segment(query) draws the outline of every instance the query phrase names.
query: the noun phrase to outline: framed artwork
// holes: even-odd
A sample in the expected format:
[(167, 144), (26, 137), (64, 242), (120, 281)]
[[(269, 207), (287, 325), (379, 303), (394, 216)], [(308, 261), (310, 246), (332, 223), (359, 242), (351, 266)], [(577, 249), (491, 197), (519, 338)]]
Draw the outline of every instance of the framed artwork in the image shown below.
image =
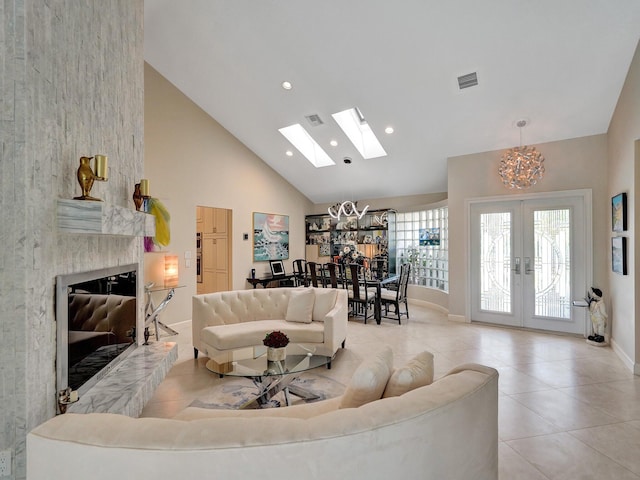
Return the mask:
[(612, 268), (613, 272), (624, 275), (628, 274), (627, 273), (627, 262), (626, 237), (612, 237), (612, 253), (611, 251), (612, 258)]
[(283, 260), (289, 258), (289, 215), (284, 215), (253, 212), (253, 262), (276, 260)]
[(423, 246), (430, 245), (440, 245), (440, 228), (420, 228), (419, 231), (419, 245)]
[(620, 193), (612, 198), (612, 230), (615, 232), (622, 232), (627, 230), (627, 197), (626, 193)]
[(282, 261), (283, 260), (270, 260), (270, 265), (272, 276), (276, 276), (283, 275), (285, 274), (284, 265)]
[(323, 243), (319, 245), (319, 256), (323, 257), (330, 256), (331, 252), (331, 247), (330, 243)]

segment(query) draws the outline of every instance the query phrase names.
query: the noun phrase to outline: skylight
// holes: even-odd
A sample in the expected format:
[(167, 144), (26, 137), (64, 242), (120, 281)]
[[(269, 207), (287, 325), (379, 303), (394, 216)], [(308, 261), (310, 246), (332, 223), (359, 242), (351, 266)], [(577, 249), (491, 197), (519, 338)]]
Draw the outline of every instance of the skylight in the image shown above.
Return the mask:
[(322, 148), (300, 124), (296, 124), (279, 129), (279, 132), (305, 156), (305, 158), (317, 168), (334, 165), (335, 163)]
[(350, 109), (339, 112), (332, 115), (333, 117), (356, 148), (365, 159), (375, 158), (388, 155), (387, 154), (362, 114), (358, 108), (355, 107)]

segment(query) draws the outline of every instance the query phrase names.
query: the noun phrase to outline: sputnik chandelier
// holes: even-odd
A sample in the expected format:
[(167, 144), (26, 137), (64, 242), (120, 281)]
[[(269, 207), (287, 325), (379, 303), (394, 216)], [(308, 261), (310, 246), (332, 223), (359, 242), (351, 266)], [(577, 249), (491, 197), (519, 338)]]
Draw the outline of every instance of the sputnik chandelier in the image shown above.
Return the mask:
[(357, 202), (347, 201), (343, 201), (345, 202), (335, 204), (335, 205), (328, 208), (328, 212), (331, 217), (339, 220), (341, 217), (343, 215), (347, 217), (355, 215), (359, 219), (361, 219), (369, 208), (369, 205), (365, 206), (361, 213), (357, 208)]
[(515, 147), (508, 150), (503, 154), (498, 172), (502, 180), (503, 184), (512, 189), (526, 189), (536, 184), (543, 176), (545, 171), (544, 164), (544, 158), (540, 152), (536, 151), (535, 147), (527, 146), (522, 146), (522, 128), (527, 124), (526, 120), (519, 120), (515, 125), (520, 128), (520, 147)]

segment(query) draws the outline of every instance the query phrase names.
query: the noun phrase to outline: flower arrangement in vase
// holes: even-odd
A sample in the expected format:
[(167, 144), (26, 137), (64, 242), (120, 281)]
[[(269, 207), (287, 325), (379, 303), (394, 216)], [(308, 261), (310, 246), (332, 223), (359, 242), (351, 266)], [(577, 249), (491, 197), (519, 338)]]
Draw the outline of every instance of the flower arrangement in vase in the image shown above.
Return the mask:
[(343, 265), (347, 265), (352, 263), (363, 264), (365, 259), (364, 255), (353, 245), (346, 245), (339, 253), (339, 262), (343, 264)]
[(267, 334), (262, 343), (267, 347), (267, 361), (281, 361), (285, 359), (286, 355), (286, 347), (290, 341), (287, 335), (280, 331), (274, 331)]

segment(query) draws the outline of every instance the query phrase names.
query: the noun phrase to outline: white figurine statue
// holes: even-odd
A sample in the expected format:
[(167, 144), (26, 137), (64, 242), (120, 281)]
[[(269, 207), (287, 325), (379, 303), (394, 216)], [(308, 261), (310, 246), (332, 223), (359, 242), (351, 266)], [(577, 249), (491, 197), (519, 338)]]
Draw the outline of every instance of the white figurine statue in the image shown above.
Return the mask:
[(589, 336), (588, 339), (599, 343), (604, 342), (605, 338), (606, 323), (607, 317), (606, 306), (602, 297), (602, 291), (599, 289), (591, 287), (588, 293), (588, 301), (590, 314), (592, 323), (593, 335)]

